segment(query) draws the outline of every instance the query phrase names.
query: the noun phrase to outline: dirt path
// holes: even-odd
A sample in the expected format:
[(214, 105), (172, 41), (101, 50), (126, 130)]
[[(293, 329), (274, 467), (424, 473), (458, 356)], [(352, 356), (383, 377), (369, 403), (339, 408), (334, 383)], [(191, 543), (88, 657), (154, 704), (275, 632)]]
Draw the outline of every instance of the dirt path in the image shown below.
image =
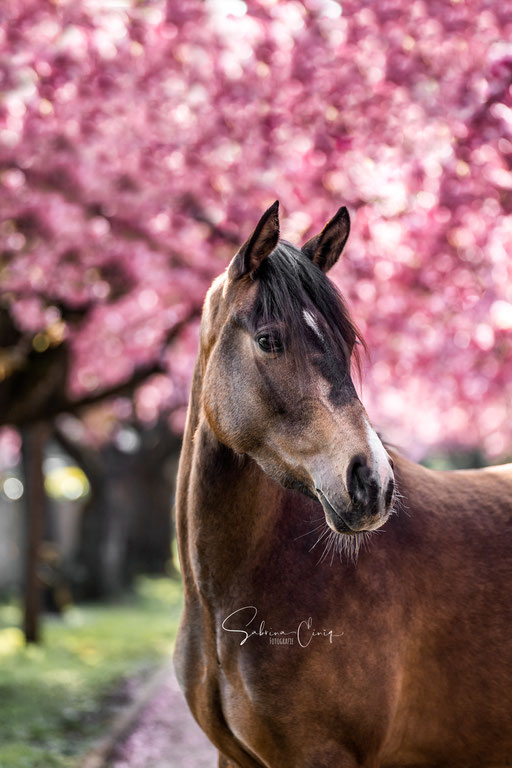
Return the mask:
[(168, 669), (163, 674), (162, 685), (143, 710), (134, 728), (118, 745), (109, 763), (109, 768), (215, 768), (217, 764), (217, 753), (193, 719), (188, 709), (172, 670)]

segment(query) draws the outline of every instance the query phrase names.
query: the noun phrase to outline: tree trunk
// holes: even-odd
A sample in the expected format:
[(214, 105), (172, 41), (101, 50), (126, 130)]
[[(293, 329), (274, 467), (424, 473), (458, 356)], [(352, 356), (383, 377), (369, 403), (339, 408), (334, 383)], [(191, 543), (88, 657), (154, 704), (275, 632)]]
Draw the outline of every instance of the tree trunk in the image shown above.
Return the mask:
[(47, 432), (44, 422), (36, 422), (24, 429), (22, 446), (25, 484), (25, 525), (26, 539), (25, 562), (24, 597), (24, 631), (26, 643), (39, 643), (40, 632), (41, 582), (39, 576), (40, 552), (44, 528), (45, 512), (45, 498), (43, 467), (44, 449)]
[(138, 488), (139, 502), (135, 511), (135, 517), (130, 540), (131, 555), (131, 565), (135, 573), (177, 576), (172, 560), (172, 541), (174, 537), (172, 518), (172, 509), (179, 453), (179, 444), (177, 440), (174, 446), (171, 442), (173, 452), (166, 456), (159, 456), (158, 461), (148, 462), (142, 456), (138, 468)]
[(176, 575), (171, 562), (171, 545), (173, 536), (172, 507), (180, 440), (170, 432), (163, 418), (161, 423), (148, 430), (138, 429), (140, 445), (134, 453), (125, 453), (113, 444), (105, 445), (97, 451), (69, 440), (61, 430), (57, 430), (56, 436), (62, 446), (84, 470), (91, 484), (91, 497), (82, 516), (80, 544), (74, 587), (74, 593), (78, 599), (112, 598), (130, 586), (135, 576), (142, 574), (157, 574)]

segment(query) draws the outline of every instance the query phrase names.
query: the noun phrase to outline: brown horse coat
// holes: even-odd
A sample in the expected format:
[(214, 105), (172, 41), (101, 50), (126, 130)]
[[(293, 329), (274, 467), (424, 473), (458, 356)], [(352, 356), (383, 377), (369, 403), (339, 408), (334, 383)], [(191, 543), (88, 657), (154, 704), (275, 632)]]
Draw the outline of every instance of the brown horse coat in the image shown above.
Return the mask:
[(205, 311), (200, 355), (195, 371), (178, 480), (177, 525), (184, 586), (185, 606), (175, 653), (177, 675), (195, 718), (219, 750), (219, 766), (234, 768), (402, 768), (415, 766), (512, 767), (512, 465), (476, 471), (434, 472), (393, 453), (394, 479), (404, 505), (360, 551), (356, 562), (344, 556), (318, 562), (325, 538), (311, 551), (317, 535), (309, 532), (323, 513), (319, 501), (276, 483), (249, 455), (241, 455), (218, 439), (216, 423), (206, 407), (205, 374), (215, 343), (203, 330), (221, 322), (227, 284), (222, 280), (209, 298)]

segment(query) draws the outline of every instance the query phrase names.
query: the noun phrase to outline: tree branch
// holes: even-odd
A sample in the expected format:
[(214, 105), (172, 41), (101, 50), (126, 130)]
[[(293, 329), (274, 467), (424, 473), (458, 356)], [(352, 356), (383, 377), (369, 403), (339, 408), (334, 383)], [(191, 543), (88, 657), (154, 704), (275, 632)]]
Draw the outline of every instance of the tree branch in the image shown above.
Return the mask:
[[(79, 205), (86, 211), (90, 211), (91, 205), (83, 201), (84, 195), (77, 181), (70, 176), (63, 168), (55, 169), (49, 172), (45, 172), (32, 168), (23, 167), (13, 162), (0, 164), (0, 169), (4, 170), (14, 168), (23, 172), (28, 182), (38, 189), (56, 192), (69, 202)], [(155, 252), (162, 252), (169, 256), (173, 266), (184, 268), (190, 268), (189, 262), (176, 252), (166, 248), (146, 230), (134, 222), (116, 214), (109, 215), (101, 210), (101, 216), (108, 221), (113, 232), (127, 239), (137, 240), (144, 243), (151, 250)], [(194, 272), (207, 280), (211, 280), (213, 276), (211, 270), (201, 269), (194, 265)], [(215, 231), (215, 226), (205, 218), (204, 220)], [(217, 228), (218, 232), (223, 231)], [(101, 201), (99, 205), (101, 209)], [(228, 233), (229, 237), (233, 237)]]
[[(96, 391), (79, 399), (71, 399), (66, 392), (66, 384), (68, 376), (68, 348), (66, 342), (41, 354), (31, 353), (27, 360), (27, 365), (20, 370), (15, 371), (0, 383), (0, 399), (4, 404), (0, 417), (0, 424), (10, 424), (14, 426), (21, 426), (42, 419), (51, 419), (63, 412), (73, 413), (112, 397), (130, 394), (151, 375), (166, 372), (161, 358), (165, 350), (174, 340), (188, 323), (200, 316), (202, 310), (198, 307), (193, 307), (186, 315), (169, 329), (163, 340), (157, 359), (141, 366), (136, 367), (129, 378), (110, 387)], [(37, 361), (37, 371), (32, 369)]]
[(238, 247), (240, 244), (240, 236), (235, 232), (226, 229), (215, 224), (195, 199), (187, 196), (183, 199), (183, 203), (192, 218), (201, 223), (207, 224), (214, 238), (222, 240)]

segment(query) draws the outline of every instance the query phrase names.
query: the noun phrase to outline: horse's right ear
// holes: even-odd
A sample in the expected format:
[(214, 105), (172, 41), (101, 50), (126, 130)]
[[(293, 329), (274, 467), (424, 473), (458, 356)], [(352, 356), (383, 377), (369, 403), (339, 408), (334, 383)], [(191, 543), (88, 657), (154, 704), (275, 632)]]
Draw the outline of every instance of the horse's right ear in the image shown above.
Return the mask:
[(278, 244), (279, 236), (279, 201), (276, 201), (263, 215), (259, 221), (253, 233), (241, 247), (229, 265), (228, 272), (230, 279), (237, 279), (245, 275), (253, 275), (261, 264), (270, 254)]

